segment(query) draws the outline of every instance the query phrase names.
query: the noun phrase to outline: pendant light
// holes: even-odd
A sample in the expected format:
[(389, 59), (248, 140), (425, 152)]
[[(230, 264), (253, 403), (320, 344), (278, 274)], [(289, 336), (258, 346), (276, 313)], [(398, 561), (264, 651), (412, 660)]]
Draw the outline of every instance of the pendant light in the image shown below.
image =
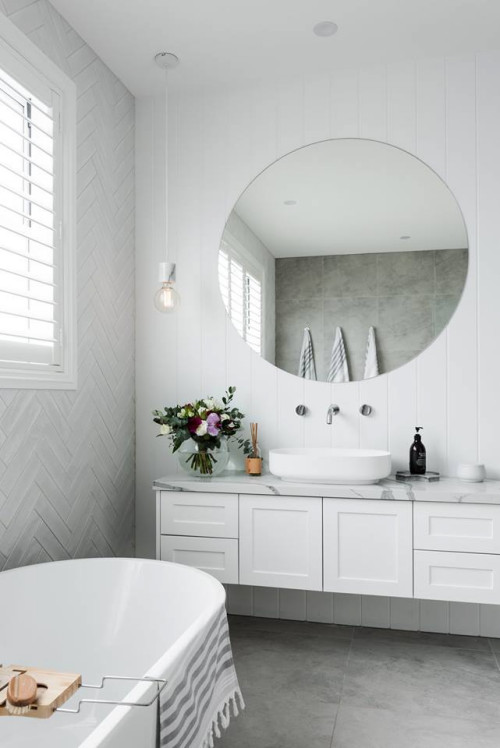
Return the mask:
[[(175, 288), (176, 274), (176, 264), (170, 261), (168, 257), (168, 168), (166, 168), (165, 179), (165, 260), (159, 263), (159, 275), (158, 279), (161, 285), (154, 295), (154, 305), (157, 310), (162, 313), (169, 313), (174, 312), (179, 305), (180, 301), (179, 295)], [(177, 56), (168, 52), (161, 52), (155, 55), (155, 61), (161, 68), (165, 70), (165, 93), (166, 107), (168, 107), (168, 70), (175, 68), (179, 64), (179, 60)], [(168, 108), (166, 119), (168, 127)]]

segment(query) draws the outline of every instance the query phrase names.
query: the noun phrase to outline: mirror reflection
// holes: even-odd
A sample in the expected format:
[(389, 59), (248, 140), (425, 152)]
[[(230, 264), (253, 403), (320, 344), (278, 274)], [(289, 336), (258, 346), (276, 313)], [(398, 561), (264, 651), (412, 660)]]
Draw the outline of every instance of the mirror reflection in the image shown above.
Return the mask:
[(360, 139), (340, 139), (316, 143), (288, 154), (263, 171), (242, 194), (227, 221), (219, 252), (219, 284), (226, 309), (237, 331), (258, 354), (285, 371), (309, 379), (336, 382), (362, 380), (390, 371), (416, 357), (443, 331), (458, 305), (466, 280), (468, 262), (467, 233), (458, 204), (445, 183), (422, 161), (402, 150), (379, 142)]

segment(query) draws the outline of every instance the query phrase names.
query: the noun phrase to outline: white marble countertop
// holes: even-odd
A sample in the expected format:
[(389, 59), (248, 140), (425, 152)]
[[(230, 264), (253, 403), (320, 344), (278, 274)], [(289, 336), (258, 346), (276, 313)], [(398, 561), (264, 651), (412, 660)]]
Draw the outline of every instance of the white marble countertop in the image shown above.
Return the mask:
[(240, 493), (264, 495), (313, 496), (340, 498), (355, 498), (409, 501), (434, 501), (439, 502), (500, 504), (500, 481), (487, 480), (482, 483), (467, 483), (454, 478), (443, 478), (434, 482), (421, 481), (403, 482), (395, 480), (392, 476), (373, 485), (339, 485), (285, 482), (271, 474), (265, 474), (259, 477), (251, 477), (242, 472), (227, 473), (215, 478), (192, 478), (183, 474), (169, 475), (154, 481), (153, 490), (170, 490), (200, 492)]

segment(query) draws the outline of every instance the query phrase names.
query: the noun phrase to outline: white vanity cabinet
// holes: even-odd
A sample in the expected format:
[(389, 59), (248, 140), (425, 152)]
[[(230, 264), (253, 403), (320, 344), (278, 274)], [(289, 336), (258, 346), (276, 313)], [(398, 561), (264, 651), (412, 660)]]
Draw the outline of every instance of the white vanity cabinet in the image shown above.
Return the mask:
[(322, 499), (316, 497), (269, 496), (240, 495), (240, 584), (322, 591)]
[[(446, 479), (437, 487), (431, 484), (409, 493), (404, 487), (350, 487), (300, 486), (264, 479), (241, 477), (198, 482), (177, 480), (157, 490), (157, 558), (197, 567), (213, 575), (223, 583), (364, 595), (411, 598), (500, 605), (500, 481), (472, 489), (469, 503), (462, 485), (446, 487)], [(491, 498), (491, 504), (484, 501), (485, 491)], [(425, 491), (430, 498), (415, 497)], [(449, 494), (449, 501), (440, 498)]]
[(413, 597), (412, 521), (412, 506), (410, 502), (404, 502), (355, 499), (334, 499), (324, 498), (323, 503), (324, 591), (403, 597)]

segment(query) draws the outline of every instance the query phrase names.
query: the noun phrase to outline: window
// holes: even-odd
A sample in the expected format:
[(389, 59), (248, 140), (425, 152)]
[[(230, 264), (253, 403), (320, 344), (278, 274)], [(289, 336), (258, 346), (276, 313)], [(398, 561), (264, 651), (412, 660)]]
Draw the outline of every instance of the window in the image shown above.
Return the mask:
[(255, 352), (260, 355), (262, 350), (262, 285), (260, 280), (246, 267), (229, 244), (223, 242), (222, 248), (219, 252), (219, 279), (221, 291), (228, 315), (239, 333)]
[(9, 22), (4, 29), (2, 20), (0, 52), (0, 387), (42, 387), (69, 388), (75, 386), (75, 295), (73, 251), (74, 215), (74, 160), (72, 152), (74, 137), (74, 85)]

